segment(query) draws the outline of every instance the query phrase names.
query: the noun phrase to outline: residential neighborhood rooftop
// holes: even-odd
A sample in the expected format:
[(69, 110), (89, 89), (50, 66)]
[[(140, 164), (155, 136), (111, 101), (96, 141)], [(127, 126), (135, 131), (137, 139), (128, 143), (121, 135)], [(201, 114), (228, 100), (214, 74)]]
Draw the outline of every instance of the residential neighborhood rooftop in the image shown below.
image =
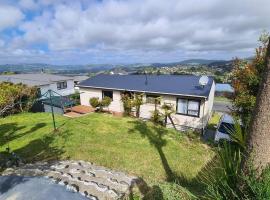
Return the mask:
[(42, 73), (39, 73), (35, 74), (23, 74), (5, 75), (0, 75), (0, 82), (11, 82), (16, 84), (18, 83), (22, 83), (31, 86), (37, 86), (51, 84), (49, 83), (55, 82), (69, 80), (74, 79), (71, 77), (63, 76), (50, 74)]
[(172, 95), (193, 96), (207, 98), (209, 95), (213, 82), (213, 78), (209, 77), (208, 83), (203, 87), (199, 85), (200, 76), (188, 75), (107, 75), (101, 74), (103, 75), (98, 75), (81, 82), (78, 87), (100, 88), (118, 90), (123, 91), (146, 92), (151, 93), (168, 94)]

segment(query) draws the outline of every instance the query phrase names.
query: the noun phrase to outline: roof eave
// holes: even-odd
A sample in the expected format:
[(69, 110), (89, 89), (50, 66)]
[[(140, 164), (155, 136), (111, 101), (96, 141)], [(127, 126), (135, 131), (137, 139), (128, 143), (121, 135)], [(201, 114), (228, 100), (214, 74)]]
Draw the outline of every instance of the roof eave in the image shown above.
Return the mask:
[(102, 89), (115, 90), (120, 91), (124, 91), (139, 92), (148, 93), (157, 94), (161, 94), (177, 96), (193, 97), (205, 99), (209, 98), (207, 96), (195, 95), (183, 94), (177, 93), (173, 93), (157, 92), (149, 91), (135, 90), (125, 89), (117, 88), (101, 87), (93, 86), (77, 85), (77, 87), (85, 88)]

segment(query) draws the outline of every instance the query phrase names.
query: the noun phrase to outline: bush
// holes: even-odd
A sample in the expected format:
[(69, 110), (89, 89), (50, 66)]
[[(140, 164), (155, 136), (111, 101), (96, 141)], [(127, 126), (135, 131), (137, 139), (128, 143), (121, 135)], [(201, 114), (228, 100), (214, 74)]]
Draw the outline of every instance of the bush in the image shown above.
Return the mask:
[(104, 108), (102, 107), (107, 107), (111, 104), (112, 100), (110, 97), (104, 97), (100, 102), (100, 107), (101, 107)]
[(94, 97), (89, 100), (91, 101), (89, 101), (91, 106), (95, 108), (99, 108), (99, 111), (102, 111), (104, 107), (108, 107), (110, 104), (112, 100), (110, 100), (112, 99), (108, 97), (104, 97), (100, 102), (99, 98), (95, 97)]
[(124, 114), (125, 116), (129, 116), (131, 115), (132, 107), (132, 100), (129, 95), (125, 94), (122, 94), (121, 97), (121, 101), (123, 102)]
[(154, 110), (152, 113), (152, 114), (150, 119), (153, 123), (162, 125), (163, 127), (164, 123), (164, 118), (162, 114), (157, 110)]
[(99, 107), (100, 105), (99, 98), (95, 97), (89, 99), (91, 100), (89, 101), (91, 106), (95, 108)]
[(75, 93), (70, 95), (70, 99), (74, 101), (76, 105), (79, 105), (80, 101), (80, 93), (79, 92), (75, 92)]

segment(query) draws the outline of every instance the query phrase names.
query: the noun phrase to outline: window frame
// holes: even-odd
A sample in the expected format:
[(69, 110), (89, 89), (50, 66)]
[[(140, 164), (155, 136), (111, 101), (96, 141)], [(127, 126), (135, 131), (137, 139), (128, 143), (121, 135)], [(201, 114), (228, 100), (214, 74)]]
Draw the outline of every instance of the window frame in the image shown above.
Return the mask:
[[(200, 99), (183, 98), (177, 98), (176, 101), (176, 114), (181, 115), (195, 117), (200, 118), (201, 101)], [(198, 113), (197, 115), (193, 115), (188, 113), (189, 109), (188, 110), (189, 101), (199, 102), (198, 103), (199, 107), (198, 108)], [(181, 100), (179, 99), (186, 100), (187, 102), (186, 106), (187, 113), (179, 113), (178, 110), (178, 100)]]
[(108, 96), (109, 97), (109, 99), (110, 97), (113, 102), (113, 90), (102, 90), (102, 98), (103, 100), (105, 96), (106, 97), (104, 94), (104, 92), (111, 92), (112, 96), (112, 97)]
[[(56, 86), (57, 84), (57, 90), (62, 90), (67, 88), (67, 81), (60, 81), (58, 82), (57, 82)], [(60, 87), (59, 88), (59, 86), (60, 86)]]
[[(151, 96), (153, 96), (150, 98), (157, 98), (162, 97), (160, 95), (150, 94), (146, 94), (146, 98), (145, 96), (146, 100), (146, 104), (150, 104), (155, 105), (155, 103), (149, 102), (148, 101), (148, 97)], [(157, 104), (157, 105), (161, 105), (161, 99)]]

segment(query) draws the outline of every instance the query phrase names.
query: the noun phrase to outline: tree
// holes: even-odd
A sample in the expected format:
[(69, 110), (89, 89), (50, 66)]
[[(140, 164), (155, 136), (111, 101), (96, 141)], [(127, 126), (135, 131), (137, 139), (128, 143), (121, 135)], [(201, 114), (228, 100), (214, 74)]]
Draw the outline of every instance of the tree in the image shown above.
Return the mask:
[(260, 83), (262, 79), (262, 75), (265, 67), (265, 58), (267, 46), (268, 33), (264, 32), (261, 36), (259, 40), (261, 42), (261, 46), (258, 48), (256, 48), (256, 52), (255, 57), (251, 63), (245, 60), (235, 59), (233, 66), (234, 66), (232, 74), (232, 84), (235, 91), (233, 99), (233, 106), (236, 113), (242, 118), (243, 124), (247, 127), (250, 121), (251, 115), (255, 105), (256, 100), (256, 96), (258, 92)]
[(100, 106), (100, 110), (102, 111), (104, 107), (109, 107), (110, 103), (111, 105), (112, 99), (109, 97), (105, 97), (100, 101), (100, 105), (98, 106)]
[(264, 64), (265, 62), (265, 67), (263, 68), (262, 79), (258, 92), (256, 101), (256, 105), (253, 113), (250, 125), (249, 133), (247, 136), (248, 139), (247, 144), (247, 153), (244, 162), (243, 168), (246, 170), (250, 164), (257, 170), (259, 175), (265, 167), (270, 164), (270, 105), (270, 41), (270, 37), (268, 40), (268, 46), (266, 50)]
[(0, 83), (0, 116), (18, 112), (27, 111), (30, 109), (34, 101), (34, 97), (35, 99), (37, 94), (37, 89), (34, 87), (29, 87), (25, 85), (21, 84), (15, 84), (7, 82), (2, 82), (4, 83)]
[(175, 113), (175, 112), (172, 105), (168, 104), (163, 104), (162, 107), (161, 107), (164, 112), (165, 122), (165, 126), (167, 123), (167, 119), (169, 119), (173, 126), (176, 131), (176, 127), (171, 115), (171, 114)]
[(132, 107), (132, 100), (129, 94), (122, 94), (121, 96), (121, 100), (123, 104), (124, 111), (124, 115), (126, 116), (130, 116), (131, 115)]
[(143, 94), (135, 94), (132, 102), (132, 106), (134, 106), (136, 111), (136, 117), (139, 118), (140, 116), (140, 108), (142, 104), (143, 106)]

